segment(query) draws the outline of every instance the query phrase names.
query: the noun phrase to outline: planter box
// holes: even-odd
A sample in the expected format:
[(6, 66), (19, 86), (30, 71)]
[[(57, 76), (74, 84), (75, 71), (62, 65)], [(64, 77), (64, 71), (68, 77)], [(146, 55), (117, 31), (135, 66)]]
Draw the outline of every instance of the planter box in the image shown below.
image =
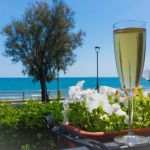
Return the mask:
[[(74, 127), (71, 123), (67, 122), (65, 124), (64, 122), (61, 126), (62, 129), (64, 129), (69, 132), (79, 136), (81, 137), (88, 138), (101, 141), (104, 142), (108, 142), (113, 141), (114, 137), (121, 135), (124, 135), (128, 133), (128, 130), (117, 131), (107, 132), (88, 132), (78, 128)], [(138, 129), (134, 129), (134, 133), (140, 135), (146, 136), (150, 135), (150, 128), (140, 128)]]

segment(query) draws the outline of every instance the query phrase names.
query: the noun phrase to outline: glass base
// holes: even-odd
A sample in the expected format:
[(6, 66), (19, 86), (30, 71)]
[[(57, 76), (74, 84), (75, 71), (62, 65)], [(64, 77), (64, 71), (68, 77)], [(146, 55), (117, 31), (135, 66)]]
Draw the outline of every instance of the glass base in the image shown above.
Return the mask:
[(135, 135), (125, 135), (123, 136), (119, 136), (115, 137), (114, 141), (120, 144), (127, 144), (129, 146), (134, 146), (139, 145), (148, 144), (148, 141), (146, 137)]

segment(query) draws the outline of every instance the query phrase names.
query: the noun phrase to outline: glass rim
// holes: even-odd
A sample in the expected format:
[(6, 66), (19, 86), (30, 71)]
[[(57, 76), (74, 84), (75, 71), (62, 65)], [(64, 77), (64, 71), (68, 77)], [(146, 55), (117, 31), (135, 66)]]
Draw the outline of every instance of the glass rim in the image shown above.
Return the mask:
[(140, 20), (122, 20), (124, 21), (119, 21), (113, 24), (113, 30), (121, 29), (130, 28), (139, 28), (137, 27), (142, 28), (146, 28), (146, 21)]

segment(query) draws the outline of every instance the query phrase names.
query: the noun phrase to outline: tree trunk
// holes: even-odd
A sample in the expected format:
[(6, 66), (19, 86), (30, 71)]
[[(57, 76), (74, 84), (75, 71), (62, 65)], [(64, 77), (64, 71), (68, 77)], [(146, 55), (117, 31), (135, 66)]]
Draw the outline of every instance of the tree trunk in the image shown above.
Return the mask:
[(60, 80), (59, 76), (59, 72), (60, 70), (59, 65), (58, 63), (57, 74), (57, 99), (60, 100), (62, 96), (62, 94), (60, 90), (60, 81), (59, 78)]
[(43, 103), (44, 101), (48, 101), (49, 100), (48, 96), (46, 83), (44, 79), (42, 79), (40, 80), (41, 90), (41, 95)]

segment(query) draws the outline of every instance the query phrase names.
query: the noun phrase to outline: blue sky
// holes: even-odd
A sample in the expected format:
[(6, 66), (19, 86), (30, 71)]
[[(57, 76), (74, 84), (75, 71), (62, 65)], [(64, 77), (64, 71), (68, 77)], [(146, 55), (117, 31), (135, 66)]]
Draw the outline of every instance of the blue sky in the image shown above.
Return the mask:
[[(150, 0), (64, 0), (75, 12), (74, 18), (76, 22), (75, 30), (81, 29), (86, 32), (86, 36), (84, 39), (84, 43), (81, 48), (77, 48), (75, 52), (77, 55), (76, 63), (71, 67), (70, 67), (65, 75), (62, 72), (61, 75), (63, 77), (88, 77), (92, 76), (92, 77), (96, 76), (96, 54), (94, 48), (96, 46), (100, 46), (101, 48), (99, 55), (99, 76), (117, 76), (114, 53), (113, 40), (112, 30), (112, 26), (115, 22), (125, 20), (143, 20), (147, 22), (147, 48), (145, 64), (145, 69), (150, 68), (150, 41)], [(0, 0), (0, 30), (11, 21), (12, 18), (17, 18), (21, 17), (24, 11), (34, 0), (6, 0), (4, 1)], [(22, 71), (22, 67), (21, 63), (15, 64), (11, 63), (10, 58), (3, 57), (2, 54), (4, 51), (4, 37), (0, 36), (0, 77), (23, 77)], [(51, 3), (51, 0), (44, 0), (46, 1)]]

